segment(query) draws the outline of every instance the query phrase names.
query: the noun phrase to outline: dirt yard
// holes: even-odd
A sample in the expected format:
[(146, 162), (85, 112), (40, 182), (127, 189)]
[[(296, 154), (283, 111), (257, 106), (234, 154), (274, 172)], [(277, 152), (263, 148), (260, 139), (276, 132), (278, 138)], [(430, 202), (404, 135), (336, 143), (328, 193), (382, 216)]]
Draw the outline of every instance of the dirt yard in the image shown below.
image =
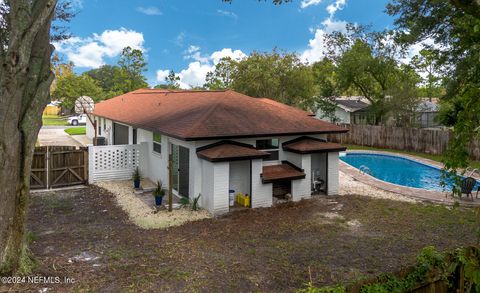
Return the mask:
[(115, 203), (113, 196), (104, 189), (92, 186), (86, 189), (34, 195), (29, 216), (29, 238), (33, 240), (29, 247), (37, 260), (34, 275), (68, 277), (76, 279), (74, 284), (0, 286), (0, 290), (45, 291), (67, 292), (72, 291), (117, 292), (122, 291), (243, 292), (260, 291), (267, 292), (292, 291), (303, 286), (309, 279), (309, 269), (314, 284), (319, 286), (355, 280), (363, 277), (396, 270), (402, 266), (412, 264), (421, 247), (429, 245), (444, 249), (471, 244), (475, 241), (474, 210), (462, 209), (450, 210), (444, 207), (349, 195), (330, 198), (318, 198), (272, 208), (242, 211), (217, 219), (207, 219), (164, 230), (144, 230), (129, 222), (127, 216)]

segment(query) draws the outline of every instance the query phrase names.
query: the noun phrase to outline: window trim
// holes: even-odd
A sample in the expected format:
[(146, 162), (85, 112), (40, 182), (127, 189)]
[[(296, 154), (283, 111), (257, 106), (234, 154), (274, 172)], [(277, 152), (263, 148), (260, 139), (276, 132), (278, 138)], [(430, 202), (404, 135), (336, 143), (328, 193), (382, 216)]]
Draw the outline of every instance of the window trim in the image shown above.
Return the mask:
[[(157, 155), (161, 155), (162, 153), (162, 135), (158, 133), (152, 132), (152, 152)], [(155, 139), (155, 135), (159, 135), (160, 137), (160, 142), (156, 141)], [(155, 145), (158, 145), (160, 148), (160, 152), (156, 151), (155, 149)]]

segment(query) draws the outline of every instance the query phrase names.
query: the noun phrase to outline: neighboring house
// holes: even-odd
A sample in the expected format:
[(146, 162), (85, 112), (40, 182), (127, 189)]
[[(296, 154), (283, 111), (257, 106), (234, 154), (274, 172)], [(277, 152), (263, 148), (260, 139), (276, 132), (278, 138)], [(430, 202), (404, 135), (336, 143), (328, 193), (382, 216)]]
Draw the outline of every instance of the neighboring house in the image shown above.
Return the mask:
[(61, 111), (60, 102), (56, 101), (53, 101), (49, 103), (45, 108), (42, 115), (59, 115)]
[[(344, 128), (316, 119), (311, 114), (266, 98), (253, 98), (230, 90), (220, 91), (175, 91), (152, 89), (142, 89), (98, 103), (93, 113), (97, 126), (97, 135), (104, 137), (108, 145), (142, 145), (146, 151), (146, 158), (141, 160), (140, 169), (142, 176), (154, 181), (161, 180), (166, 186), (168, 182), (168, 160), (171, 153), (173, 164), (173, 189), (175, 194), (192, 198), (201, 194), (200, 205), (215, 215), (229, 212), (229, 190), (250, 195), (250, 207), (270, 207), (273, 203), (273, 197), (290, 197), (295, 201), (312, 196), (312, 186), (318, 187), (317, 191), (330, 195), (338, 195), (339, 181), (338, 172), (339, 152), (346, 149), (340, 145), (326, 141), (327, 134), (346, 132)], [(87, 135), (93, 138), (94, 132), (92, 124), (87, 122)], [(116, 165), (113, 160), (109, 164)]]
[(330, 101), (335, 104), (335, 121), (333, 121), (326, 116), (322, 109), (318, 109), (316, 115), (317, 118), (326, 121), (330, 122), (334, 122), (344, 124), (366, 124), (368, 121), (369, 115), (368, 111), (370, 104), (365, 101), (359, 97), (352, 98), (335, 98)]
[(419, 127), (424, 128), (437, 127), (441, 126), (435, 119), (439, 111), (439, 106), (435, 99), (430, 100), (432, 101), (428, 100), (422, 101), (417, 107), (417, 123)]

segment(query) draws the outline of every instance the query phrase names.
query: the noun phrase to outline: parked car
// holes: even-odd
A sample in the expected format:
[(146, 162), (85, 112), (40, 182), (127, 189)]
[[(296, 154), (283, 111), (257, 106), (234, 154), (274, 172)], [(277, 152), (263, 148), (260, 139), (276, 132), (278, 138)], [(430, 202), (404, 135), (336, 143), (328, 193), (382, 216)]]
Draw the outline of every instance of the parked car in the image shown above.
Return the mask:
[(71, 125), (76, 126), (80, 124), (86, 124), (87, 120), (87, 118), (86, 114), (81, 114), (77, 116), (72, 116), (68, 118), (68, 123)]

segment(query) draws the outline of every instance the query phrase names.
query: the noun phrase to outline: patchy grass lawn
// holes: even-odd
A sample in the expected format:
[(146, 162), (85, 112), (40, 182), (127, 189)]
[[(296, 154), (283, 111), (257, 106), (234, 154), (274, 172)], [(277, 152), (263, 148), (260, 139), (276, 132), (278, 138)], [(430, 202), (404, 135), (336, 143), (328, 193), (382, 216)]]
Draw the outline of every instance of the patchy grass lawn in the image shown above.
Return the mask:
[[(347, 150), (370, 150), (383, 151), (397, 153), (403, 154), (412, 155), (428, 159), (435, 161), (442, 162), (442, 155), (438, 155), (422, 153), (417, 152), (400, 150), (392, 149), (380, 148), (364, 146), (354, 145), (350, 145), (346, 144), (343, 146), (347, 146)], [(480, 169), (480, 161), (470, 161), (470, 163), (471, 167), (475, 168)]]
[(60, 191), (35, 195), (32, 200), (29, 216), (28, 229), (33, 240), (30, 246), (38, 264), (34, 274), (76, 278), (73, 285), (24, 284), (6, 288), (12, 290), (35, 291), (47, 287), (59, 292), (71, 291), (114, 292), (124, 291), (239, 292), (286, 292), (301, 288), (309, 279), (309, 270), (314, 285), (321, 286), (345, 282), (397, 270), (402, 266), (413, 264), (420, 249), (431, 244), (441, 250), (473, 244), (475, 240), (475, 216), (473, 210), (464, 208), (450, 209), (446, 207), (370, 198), (353, 195), (325, 198), (316, 198), (266, 209), (246, 210), (216, 219), (205, 219), (173, 228), (158, 230), (144, 230), (131, 223), (125, 213), (115, 203), (114, 195), (99, 187), (91, 186), (86, 189), (72, 191)]
[(72, 135), (85, 135), (86, 133), (86, 127), (73, 127), (71, 128), (67, 128), (64, 130), (67, 134)]
[(68, 124), (68, 123), (65, 117), (54, 115), (43, 115), (42, 117), (42, 121), (44, 126), (67, 126)]

